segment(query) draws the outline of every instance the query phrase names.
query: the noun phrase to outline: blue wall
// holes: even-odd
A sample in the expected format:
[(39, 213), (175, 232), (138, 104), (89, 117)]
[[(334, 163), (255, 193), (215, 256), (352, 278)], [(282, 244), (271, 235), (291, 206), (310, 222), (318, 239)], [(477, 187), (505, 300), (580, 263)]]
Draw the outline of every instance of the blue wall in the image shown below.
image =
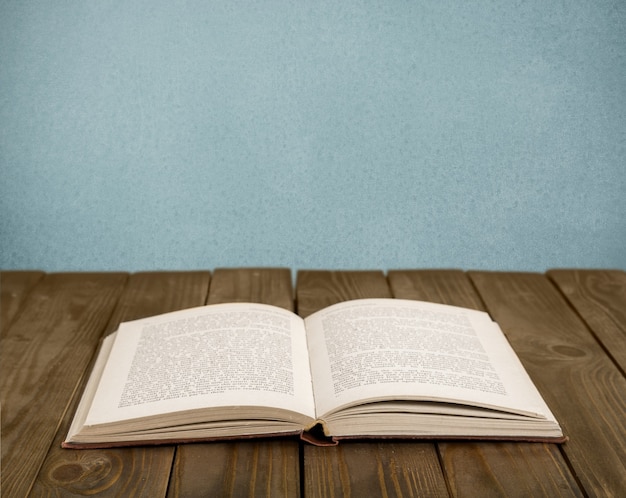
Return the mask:
[(375, 268), (444, 267), (532, 270), (569, 266), (626, 268), (626, 2), (622, 1), (364, 1), (78, 1), (0, 0), (0, 268), (136, 270), (268, 265), (296, 268)]

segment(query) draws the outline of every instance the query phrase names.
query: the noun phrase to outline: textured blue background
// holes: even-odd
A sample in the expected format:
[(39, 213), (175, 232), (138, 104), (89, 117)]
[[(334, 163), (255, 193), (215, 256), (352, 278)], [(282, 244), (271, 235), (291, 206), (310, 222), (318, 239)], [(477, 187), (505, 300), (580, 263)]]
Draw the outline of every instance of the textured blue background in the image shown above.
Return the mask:
[(444, 267), (532, 270), (569, 266), (626, 268), (626, 2), (622, 1), (379, 1), (81, 1), (0, 0), (0, 267), (57, 270), (121, 269), (132, 270), (268, 265), (296, 268), (377, 268)]

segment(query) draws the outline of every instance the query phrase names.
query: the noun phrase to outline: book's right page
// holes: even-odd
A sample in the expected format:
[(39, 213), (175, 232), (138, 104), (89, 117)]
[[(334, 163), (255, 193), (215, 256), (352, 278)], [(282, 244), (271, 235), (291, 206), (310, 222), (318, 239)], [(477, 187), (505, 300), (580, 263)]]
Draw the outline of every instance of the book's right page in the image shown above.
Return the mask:
[(432, 401), (490, 408), (538, 418), (554, 418), (496, 323), (484, 312), (434, 303), (394, 299), (362, 299), (334, 305), (309, 316), (305, 321), (317, 414), (320, 418), (344, 408), (367, 402), (393, 400)]

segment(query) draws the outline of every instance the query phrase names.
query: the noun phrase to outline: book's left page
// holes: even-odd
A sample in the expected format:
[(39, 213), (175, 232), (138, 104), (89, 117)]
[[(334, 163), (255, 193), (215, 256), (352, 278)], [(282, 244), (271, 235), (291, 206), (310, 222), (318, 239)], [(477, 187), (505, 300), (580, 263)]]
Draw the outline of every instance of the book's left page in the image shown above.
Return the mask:
[[(192, 415), (200, 410), (215, 409), (215, 419), (241, 419), (244, 412), (253, 413), (255, 407), (277, 409), (314, 418), (314, 406), (305, 333), (302, 320), (293, 313), (280, 308), (262, 304), (234, 303), (205, 306), (121, 324), (117, 332), (84, 420), (84, 426), (106, 425), (129, 421), (128, 430), (147, 427), (144, 421), (148, 417), (167, 419), (167, 414), (186, 413)], [(190, 417), (189, 423), (201, 422)]]

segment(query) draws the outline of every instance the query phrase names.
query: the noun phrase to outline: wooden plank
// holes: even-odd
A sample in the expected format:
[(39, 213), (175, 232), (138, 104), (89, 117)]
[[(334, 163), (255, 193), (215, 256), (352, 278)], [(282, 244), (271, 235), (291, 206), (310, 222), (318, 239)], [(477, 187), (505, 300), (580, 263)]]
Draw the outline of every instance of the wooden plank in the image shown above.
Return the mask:
[[(455, 496), (544, 496), (548, 497), (565, 496), (583, 496), (557, 445), (532, 443), (442, 442), (438, 446), (449, 486)], [(466, 275), (460, 271), (417, 270), (413, 271), (391, 271), (388, 277), (394, 297), (398, 298), (420, 300), (460, 306), (484, 311), (484, 305)], [(542, 350), (535, 353), (542, 354)]]
[(588, 496), (626, 496), (626, 379), (551, 282), (540, 274), (471, 272), (470, 276), (492, 317), (500, 324), (530, 375), (563, 427), (570, 439), (562, 448), (577, 478)]
[(210, 271), (166, 271), (164, 272), (139, 272), (131, 275), (126, 290), (115, 309), (107, 328), (107, 334), (116, 330), (121, 322), (144, 318), (160, 314), (204, 305), (206, 301), (211, 278)]
[(127, 279), (126, 274), (49, 274), (28, 295), (21, 312), (1, 340), (0, 355), (0, 402), (2, 406), (2, 495), (7, 496), (27, 496), (56, 432), (76, 385), (93, 356), (93, 345), (101, 335)]
[[(300, 453), (298, 440), (254, 440), (185, 445), (178, 447), (168, 496), (184, 497), (201, 496), (279, 496), (292, 497), (300, 495)], [(216, 269), (212, 280), (208, 303), (213, 304), (238, 301), (267, 303), (293, 310), (293, 293), (289, 269), (244, 269)]]
[(304, 318), (316, 311), (336, 303), (352, 299), (375, 297), (390, 297), (390, 292), (382, 271), (337, 271), (315, 270), (302, 270), (297, 273), (296, 298), (298, 314)]
[(27, 295), (35, 285), (45, 274), (39, 271), (2, 271), (0, 274), (0, 337), (2, 337), (17, 313), (20, 307)]
[(294, 302), (293, 289), (290, 270), (286, 268), (219, 268), (214, 271), (209, 300), (211, 304), (235, 302), (249, 302), (269, 304), (281, 307), (290, 311), (294, 311)]
[[(33, 488), (33, 496), (80, 496), (96, 494), (103, 496), (165, 496), (175, 450), (174, 446), (124, 448), (96, 450), (77, 450), (61, 449), (60, 444), (65, 437), (91, 367), (85, 369), (86, 373), (66, 414)], [(133, 274), (106, 328), (106, 332), (113, 332), (121, 322), (204, 304), (207, 295), (210, 277), (208, 272), (153, 272)], [(99, 341), (93, 341), (89, 346), (92, 353), (96, 350)]]
[[(361, 443), (345, 441), (336, 447), (304, 446), (304, 488), (306, 496), (449, 496), (434, 444), (409, 442)], [(297, 293), (298, 312), (304, 316), (334, 303), (350, 299), (374, 297), (392, 297), (383, 272), (351, 272), (303, 271), (298, 274)]]
[(294, 440), (261, 440), (255, 440), (182, 445), (178, 448), (168, 496), (179, 497), (212, 496), (234, 497), (245, 496), (296, 497), (300, 495), (299, 442)]
[(388, 272), (388, 279), (392, 294), (396, 298), (427, 301), (436, 303), (460, 306), (481, 311), (486, 310), (479, 296), (474, 290), (468, 278), (462, 270), (396, 270)]
[(343, 441), (338, 446), (325, 448), (305, 447), (305, 496), (324, 497), (387, 497), (391, 496), (406, 497), (449, 497), (441, 471), (433, 444), (401, 441), (371, 442), (351, 442)]
[(553, 281), (590, 328), (608, 353), (622, 370), (626, 373), (626, 272), (615, 270), (551, 270), (546, 274)]

